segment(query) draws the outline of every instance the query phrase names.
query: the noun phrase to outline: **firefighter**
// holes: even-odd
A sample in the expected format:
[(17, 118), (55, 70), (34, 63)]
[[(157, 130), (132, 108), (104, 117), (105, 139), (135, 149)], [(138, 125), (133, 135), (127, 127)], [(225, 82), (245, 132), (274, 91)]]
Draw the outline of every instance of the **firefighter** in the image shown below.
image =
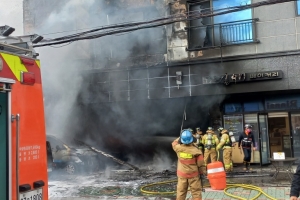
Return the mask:
[(202, 198), (201, 183), (199, 177), (200, 176), (205, 173), (205, 167), (202, 152), (198, 148), (193, 145), (194, 138), (191, 132), (187, 129), (181, 131), (181, 136), (173, 141), (172, 144), (173, 149), (177, 154), (178, 159), (177, 168), (178, 183), (177, 186), (177, 196), (176, 200), (185, 200), (187, 193), (189, 187), (194, 200), (201, 200)]
[(197, 139), (197, 140), (195, 144), (203, 153), (204, 150), (204, 146), (202, 142), (203, 132), (202, 132), (200, 127), (197, 127), (196, 129), (196, 133), (192, 135)]
[(204, 146), (204, 161), (206, 166), (208, 163), (209, 157), (212, 163), (213, 162), (217, 161), (217, 156), (216, 147), (219, 143), (219, 139), (217, 137), (214, 133), (214, 132), (211, 127), (208, 127), (208, 130), (207, 130), (205, 135), (202, 138), (202, 143)]
[(217, 147), (217, 151), (219, 151), (222, 147), (223, 151), (223, 161), (226, 173), (227, 172), (231, 172), (233, 171), (232, 158), (232, 150), (233, 142), (230, 137), (229, 134), (228, 130), (225, 129), (221, 127), (221, 128), (217, 129), (220, 131), (221, 137), (220, 143), (219, 143)]
[(252, 132), (252, 127), (250, 124), (246, 124), (244, 127), (244, 132), (240, 134), (239, 138), (238, 147), (240, 149), (242, 147), (244, 153), (244, 157), (243, 162), (245, 167), (243, 169), (248, 171), (249, 169), (250, 171), (249, 165), (250, 167), (251, 153), (251, 146), (253, 146), (253, 150), (256, 150), (256, 145), (253, 133)]

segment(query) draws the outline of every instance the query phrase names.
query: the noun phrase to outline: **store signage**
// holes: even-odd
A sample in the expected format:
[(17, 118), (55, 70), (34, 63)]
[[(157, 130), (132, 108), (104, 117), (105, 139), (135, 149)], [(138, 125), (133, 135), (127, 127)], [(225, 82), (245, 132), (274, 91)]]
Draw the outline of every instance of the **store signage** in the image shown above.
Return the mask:
[(265, 106), (266, 110), (288, 110), (299, 109), (300, 107), (299, 102), (300, 104), (300, 95), (298, 96), (293, 95), (289, 96), (276, 98), (267, 98), (265, 101)]
[(273, 159), (276, 160), (284, 160), (285, 158), (285, 152), (273, 152)]
[(274, 109), (298, 109), (298, 101), (296, 100), (289, 100), (291, 101), (280, 102), (276, 102), (272, 103), (266, 102), (266, 108), (267, 110)]
[(266, 78), (267, 79), (280, 77), (278, 76), (280, 75), (279, 71), (271, 71), (273, 72), (269, 72), (253, 73), (249, 74), (249, 78), (252, 79), (262, 79)]
[(219, 76), (207, 76), (202, 78), (202, 83), (205, 84), (213, 84), (222, 83), (226, 85), (228, 85), (234, 83), (249, 82), (258, 81), (271, 80), (278, 79), (282, 79), (283, 75), (283, 74), (282, 70), (274, 70), (272, 71), (266, 71), (251, 73), (242, 73), (226, 74)]

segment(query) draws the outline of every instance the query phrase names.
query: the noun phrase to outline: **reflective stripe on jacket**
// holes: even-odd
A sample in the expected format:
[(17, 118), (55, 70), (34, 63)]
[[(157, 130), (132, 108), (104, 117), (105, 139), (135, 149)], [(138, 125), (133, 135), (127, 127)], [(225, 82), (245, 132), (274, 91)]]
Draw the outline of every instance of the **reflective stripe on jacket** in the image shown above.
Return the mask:
[(200, 174), (205, 173), (205, 168), (204, 161), (202, 153), (202, 151), (192, 144), (187, 145), (181, 144), (178, 143), (179, 138), (175, 139), (172, 144), (173, 149), (177, 154), (178, 159), (177, 168), (177, 176), (181, 178), (192, 178), (197, 176)]

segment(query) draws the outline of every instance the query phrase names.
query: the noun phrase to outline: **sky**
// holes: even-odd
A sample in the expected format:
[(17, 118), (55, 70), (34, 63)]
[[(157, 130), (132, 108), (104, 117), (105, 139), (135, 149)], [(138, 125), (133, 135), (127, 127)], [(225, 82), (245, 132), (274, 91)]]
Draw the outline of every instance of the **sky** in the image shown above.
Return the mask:
[(23, 33), (23, 24), (22, 26), (23, 20), (23, 9), (22, 11), (23, 4), (23, 0), (1, 0), (0, 13), (0, 26), (7, 25), (8, 25), (15, 28), (16, 29), (14, 33), (11, 35), (22, 35)]

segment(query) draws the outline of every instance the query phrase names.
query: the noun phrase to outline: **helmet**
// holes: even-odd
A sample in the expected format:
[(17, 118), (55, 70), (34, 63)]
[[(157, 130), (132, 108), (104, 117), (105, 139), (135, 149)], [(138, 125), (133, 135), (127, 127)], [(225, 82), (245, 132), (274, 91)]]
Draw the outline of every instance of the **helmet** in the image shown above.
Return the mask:
[(212, 128), (213, 127), (208, 127), (207, 131), (205, 132), (208, 133), (214, 134), (214, 132)]
[(218, 129), (219, 133), (220, 131), (221, 133), (224, 128), (223, 127), (219, 127)]
[(196, 128), (197, 131), (201, 131), (201, 128), (199, 127)]
[(244, 128), (251, 128), (253, 127), (249, 124), (245, 124)]
[(193, 138), (191, 131), (188, 129), (184, 129), (186, 130), (182, 130), (180, 139), (181, 141), (181, 143), (185, 144), (189, 144), (193, 142), (194, 139)]

